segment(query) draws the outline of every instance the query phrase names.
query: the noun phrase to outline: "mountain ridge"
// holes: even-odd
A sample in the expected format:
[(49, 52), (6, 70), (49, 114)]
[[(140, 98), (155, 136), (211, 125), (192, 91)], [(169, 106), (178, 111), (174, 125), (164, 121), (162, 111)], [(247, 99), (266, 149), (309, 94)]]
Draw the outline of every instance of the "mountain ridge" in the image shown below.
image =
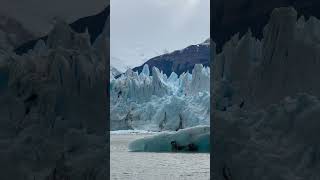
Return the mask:
[(142, 70), (145, 64), (148, 64), (150, 68), (155, 67), (156, 67), (161, 70), (168, 76), (173, 72), (177, 73), (179, 75), (185, 72), (189, 72), (191, 73), (193, 68), (195, 64), (202, 64), (205, 66), (209, 66), (210, 56), (210, 39), (208, 39), (203, 42), (199, 44), (193, 45), (191, 45), (183, 49), (174, 51), (170, 53), (164, 54), (150, 59), (140, 66), (133, 68), (133, 71), (137, 71), (140, 73)]

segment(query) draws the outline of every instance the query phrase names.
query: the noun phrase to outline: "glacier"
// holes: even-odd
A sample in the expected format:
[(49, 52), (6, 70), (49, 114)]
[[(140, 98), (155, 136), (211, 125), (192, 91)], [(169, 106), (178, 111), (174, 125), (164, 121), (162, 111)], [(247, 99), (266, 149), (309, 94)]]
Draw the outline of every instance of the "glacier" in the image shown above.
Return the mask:
[(82, 179), (90, 174), (97, 179), (107, 179), (105, 158), (107, 159), (108, 145), (109, 141), (106, 135), (107, 120), (106, 101), (107, 78), (106, 73), (106, 61), (109, 56), (108, 30), (110, 25), (109, 19), (106, 19), (104, 30), (94, 42), (90, 43), (90, 36), (87, 32), (79, 33), (73, 31), (67, 23), (62, 21), (55, 24), (46, 41), (39, 40), (33, 49), (21, 55), (15, 54), (12, 50), (0, 51), (0, 142), (1, 175), (1, 179)]
[(176, 132), (163, 132), (157, 135), (149, 136), (134, 141), (129, 144), (129, 151), (134, 152), (210, 152), (210, 126), (198, 126), (184, 129), (182, 129)]
[(320, 55), (320, 20), (312, 16), (306, 17), (291, 7), (275, 8), (270, 15), (268, 23), (264, 28), (262, 39), (256, 38), (250, 30), (242, 36), (237, 32), (223, 47), (222, 52), (218, 53), (214, 52), (213, 71), (211, 80), (213, 100), (211, 104), (214, 121), (213, 129), (214, 135), (214, 152), (213, 171), (217, 180), (224, 180), (226, 174), (239, 179), (320, 179), (319, 169), (320, 165), (319, 157), (320, 103), (319, 69)]
[(186, 72), (179, 76), (173, 72), (169, 77), (157, 68), (154, 67), (150, 70), (147, 63), (140, 74), (129, 69), (118, 78), (111, 77), (110, 82), (110, 104), (111, 126), (111, 130), (129, 130), (127, 129), (154, 131), (177, 131), (177, 130), (200, 125), (210, 125), (210, 68), (199, 64), (195, 65), (192, 73)]

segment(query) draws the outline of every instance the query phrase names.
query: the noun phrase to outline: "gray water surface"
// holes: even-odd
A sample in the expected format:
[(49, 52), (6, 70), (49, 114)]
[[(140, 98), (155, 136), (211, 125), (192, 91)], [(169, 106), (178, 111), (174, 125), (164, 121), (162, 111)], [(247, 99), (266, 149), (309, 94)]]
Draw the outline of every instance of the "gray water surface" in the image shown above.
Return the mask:
[(112, 180), (185, 180), (206, 180), (210, 179), (210, 153), (162, 153), (128, 152), (128, 144), (135, 139), (142, 138), (149, 135), (147, 134), (111, 134), (110, 137), (111, 141), (110, 150), (111, 151), (110, 158), (110, 171)]

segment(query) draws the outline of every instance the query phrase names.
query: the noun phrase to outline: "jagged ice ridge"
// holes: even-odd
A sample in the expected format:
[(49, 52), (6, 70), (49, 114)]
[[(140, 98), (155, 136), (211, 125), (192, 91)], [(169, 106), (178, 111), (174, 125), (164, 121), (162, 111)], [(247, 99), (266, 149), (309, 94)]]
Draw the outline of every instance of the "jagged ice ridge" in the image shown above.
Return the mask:
[(116, 79), (112, 77), (110, 84), (110, 100), (111, 130), (130, 129), (149, 130), (153, 131), (172, 130), (176, 130), (199, 125), (209, 125), (210, 120), (209, 116), (210, 112), (210, 68), (197, 63), (193, 69), (192, 74), (188, 73), (184, 73), (179, 76), (173, 72), (168, 78), (165, 74), (155, 67), (152, 68), (152, 76), (150, 76), (150, 71), (148, 65), (144, 66), (143, 71), (139, 74), (129, 69), (120, 77)]

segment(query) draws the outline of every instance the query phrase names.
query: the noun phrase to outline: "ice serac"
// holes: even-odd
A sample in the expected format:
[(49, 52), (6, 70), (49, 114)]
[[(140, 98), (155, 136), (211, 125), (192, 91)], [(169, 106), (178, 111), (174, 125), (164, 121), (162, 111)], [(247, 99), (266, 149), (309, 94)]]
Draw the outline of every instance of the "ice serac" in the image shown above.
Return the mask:
[(153, 78), (152, 81), (152, 94), (160, 96), (162, 96), (168, 93), (168, 88), (165, 82), (164, 83), (165, 78), (164, 80), (164, 75), (160, 72), (158, 68), (154, 67), (152, 69)]
[(320, 88), (317, 82), (317, 78), (319, 74), (318, 67), (318, 63), (320, 55), (319, 46), (319, 33), (312, 33), (319, 25), (319, 21), (314, 20), (313, 16), (305, 22), (302, 18), (297, 22), (297, 12), (292, 8), (275, 9), (271, 15), (270, 20), (264, 30), (264, 37), (261, 41), (254, 38), (249, 32), (240, 39), (236, 34), (230, 41), (226, 43), (222, 52), (216, 55), (216, 60), (214, 63), (214, 68), (215, 89), (217, 98), (228, 98), (229, 104), (240, 104), (244, 101), (245, 103), (256, 107), (263, 106), (267, 104), (279, 102), (285, 96), (290, 95), (294, 95), (299, 92), (304, 92), (319, 96)]
[(208, 92), (210, 88), (210, 83), (207, 83), (211, 81), (209, 80), (210, 76), (210, 69), (204, 68), (202, 64), (196, 64), (192, 72), (192, 79), (190, 85), (190, 93), (192, 94), (197, 93), (200, 91), (206, 91)]
[(319, 104), (320, 91), (319, 80), (320, 44), (318, 31), (320, 23), (314, 16), (306, 20), (302, 15), (298, 20), (296, 11), (292, 8), (276, 8), (271, 14), (270, 19), (263, 32), (263, 39), (257, 40), (249, 30), (242, 38), (236, 33), (223, 47), (222, 52), (215, 55), (214, 65), (213, 86), (214, 97), (212, 102), (214, 122), (213, 131), (215, 155), (214, 169), (217, 180), (223, 180), (226, 174), (239, 179), (290, 179), (320, 179), (319, 172), (320, 162), (316, 155), (320, 153), (318, 149), (316, 140), (318, 136), (316, 132), (320, 131), (320, 126), (317, 122), (320, 113)]
[[(151, 136), (144, 137), (143, 139), (139, 139), (134, 141), (129, 144), (129, 151), (136, 152), (194, 152), (210, 152), (210, 126), (195, 126), (197, 127), (188, 128), (180, 130), (176, 132), (163, 132), (159, 134)], [(174, 142), (179, 148), (177, 149), (173, 147), (172, 142)]]
[[(95, 42), (98, 37), (101, 36), (103, 30), (107, 30), (108, 32), (108, 28), (104, 28), (105, 24), (105, 20), (109, 18), (110, 8), (109, 6), (105, 6), (104, 10), (103, 11), (91, 16), (81, 18), (75, 21), (70, 24), (69, 25), (74, 32), (81, 33), (87, 32), (90, 36), (90, 40), (91, 44)], [(42, 37), (38, 37), (35, 39), (32, 37), (28, 36), (29, 40), (29, 41), (25, 42), (27, 41), (19, 42), (20, 43), (24, 43), (17, 46), (15, 47), (14, 52), (19, 55), (26, 54), (29, 50), (33, 49), (37, 41), (41, 39), (45, 41), (46, 41), (48, 37), (47, 35)], [(105, 50), (109, 52), (109, 49)]]
[(143, 67), (142, 74), (146, 75), (144, 76), (149, 76), (150, 75), (149, 68), (149, 67), (146, 63)]
[(229, 38), (234, 34), (239, 32), (241, 37), (243, 35), (247, 32), (249, 26), (254, 36), (260, 39), (263, 37), (263, 29), (268, 22), (269, 16), (274, 9), (275, 8), (293, 6), (298, 12), (298, 16), (304, 16), (308, 19), (311, 15), (320, 19), (320, 11), (319, 13), (320, 2), (316, 0), (256, 0), (252, 1), (240, 0), (215, 0), (212, 4), (212, 13), (210, 18), (212, 26), (211, 30), (212, 34), (211, 38), (217, 43), (217, 51), (220, 53), (225, 42), (229, 41)]
[(121, 74), (122, 74), (119, 70), (114, 67), (110, 66), (110, 81), (111, 81)]
[(15, 55), (9, 55), (5, 60), (1, 60), (0, 71), (0, 126), (1, 166), (3, 179), (85, 179), (93, 176), (97, 179), (106, 179), (105, 165), (107, 154), (105, 135), (107, 125), (106, 98), (106, 62), (107, 34), (100, 35), (104, 42), (97, 39), (93, 46), (87, 33), (75, 33), (65, 22), (59, 22), (48, 36), (47, 42), (39, 41), (33, 50), (21, 56)]
[(155, 67), (152, 68), (152, 76), (148, 76), (149, 68), (146, 64), (143, 71), (139, 74), (129, 69), (118, 78), (111, 81), (110, 88), (111, 130), (132, 129), (157, 131), (168, 130), (177, 130), (198, 125), (209, 125), (210, 97), (209, 91), (210, 69), (201, 65), (196, 65), (193, 74), (185, 73), (179, 76), (175, 72), (168, 77)]

